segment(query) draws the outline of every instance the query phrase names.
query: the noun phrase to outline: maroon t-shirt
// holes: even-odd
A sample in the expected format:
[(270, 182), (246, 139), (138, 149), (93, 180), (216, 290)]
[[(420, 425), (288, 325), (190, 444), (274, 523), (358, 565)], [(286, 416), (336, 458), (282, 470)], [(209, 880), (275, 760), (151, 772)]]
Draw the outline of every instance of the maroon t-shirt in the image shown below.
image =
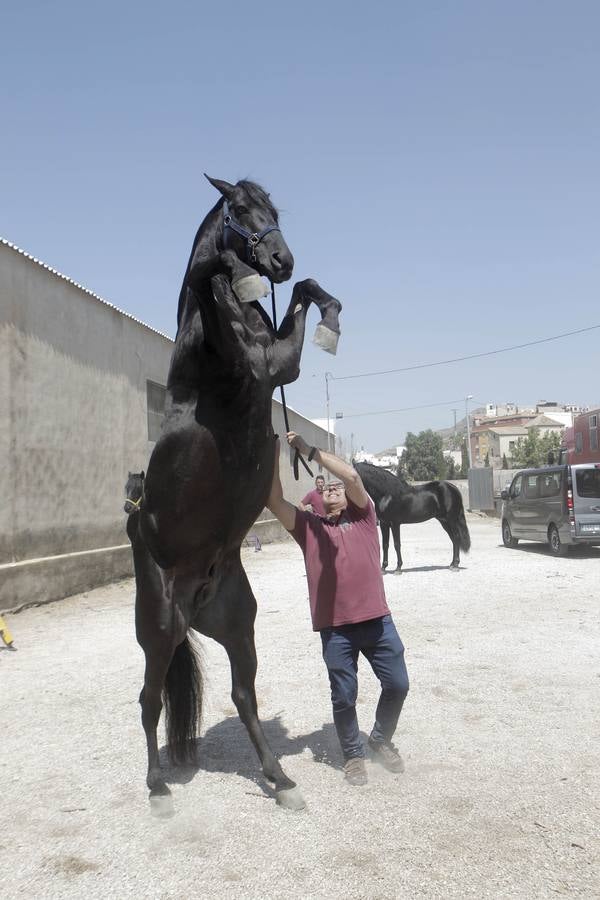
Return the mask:
[(302, 498), (301, 503), (305, 506), (309, 504), (311, 505), (314, 513), (321, 516), (325, 516), (326, 512), (323, 500), (323, 494), (315, 488)]
[(389, 614), (380, 565), (380, 550), (374, 508), (370, 500), (363, 510), (348, 500), (348, 507), (336, 521), (297, 509), (294, 529), (291, 534), (303, 551), (305, 562), (313, 627), (315, 631), (326, 627), (357, 623)]

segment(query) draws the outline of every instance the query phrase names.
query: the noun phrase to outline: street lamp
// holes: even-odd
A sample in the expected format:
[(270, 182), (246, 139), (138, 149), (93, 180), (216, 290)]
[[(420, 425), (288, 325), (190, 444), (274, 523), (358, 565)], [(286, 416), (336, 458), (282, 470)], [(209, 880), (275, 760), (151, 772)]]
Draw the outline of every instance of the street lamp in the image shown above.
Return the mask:
[(472, 468), (472, 462), (471, 439), (470, 434), (469, 413), (468, 406), (469, 400), (473, 400), (473, 395), (468, 395), (465, 399), (466, 418), (467, 434), (467, 446), (468, 454), (469, 468)]
[(327, 413), (327, 449), (331, 454), (330, 426), (330, 409), (329, 386), (329, 379), (334, 377), (331, 372), (325, 372), (326, 405)]

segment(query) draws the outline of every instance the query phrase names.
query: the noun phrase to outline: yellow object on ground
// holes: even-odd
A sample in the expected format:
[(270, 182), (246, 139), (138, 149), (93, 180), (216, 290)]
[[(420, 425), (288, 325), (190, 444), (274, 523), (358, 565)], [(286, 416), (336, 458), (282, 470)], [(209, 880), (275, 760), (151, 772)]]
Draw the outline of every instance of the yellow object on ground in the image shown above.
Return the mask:
[(13, 643), (13, 638), (11, 633), (2, 616), (0, 616), (0, 635), (2, 639), (7, 646), (11, 647)]

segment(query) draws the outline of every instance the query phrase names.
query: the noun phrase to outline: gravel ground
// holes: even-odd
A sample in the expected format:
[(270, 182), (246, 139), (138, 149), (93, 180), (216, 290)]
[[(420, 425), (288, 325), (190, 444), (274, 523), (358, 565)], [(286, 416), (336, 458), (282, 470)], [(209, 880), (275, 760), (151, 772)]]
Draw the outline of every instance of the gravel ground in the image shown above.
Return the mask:
[[(205, 709), (197, 769), (171, 770), (176, 816), (160, 820), (150, 815), (145, 786), (145, 747), (137, 703), (143, 660), (133, 632), (133, 581), (127, 581), (8, 617), (18, 653), (0, 650), (1, 724), (0, 892), (4, 898), (271, 898), (556, 897), (600, 897), (600, 743), (599, 739), (600, 651), (597, 590), (600, 550), (555, 560), (539, 545), (508, 551), (499, 544), (499, 522), (469, 516), (473, 547), (460, 573), (450, 573), (451, 544), (436, 522), (403, 528), (404, 575), (385, 577), (389, 604), (406, 647), (411, 689), (396, 738), (406, 764), (406, 774), (396, 777), (369, 763), (369, 785), (355, 789), (343, 783), (319, 638), (310, 629), (302, 555), (293, 543), (264, 546), (261, 553), (244, 550), (245, 565), (259, 602), (257, 626), (259, 708), (266, 731), (285, 768), (302, 790), (308, 809), (297, 814), (277, 807), (231, 701), (228, 662), (220, 646), (204, 640)], [(378, 691), (368, 665), (360, 662), (359, 720), (368, 733)]]

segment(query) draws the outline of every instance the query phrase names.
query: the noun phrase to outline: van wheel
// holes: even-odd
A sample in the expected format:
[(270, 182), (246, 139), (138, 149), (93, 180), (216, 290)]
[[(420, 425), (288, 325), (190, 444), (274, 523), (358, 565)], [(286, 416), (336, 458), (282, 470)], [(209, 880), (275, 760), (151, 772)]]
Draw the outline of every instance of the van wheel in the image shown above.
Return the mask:
[(511, 548), (516, 548), (518, 544), (518, 539), (514, 538), (511, 531), (510, 526), (507, 520), (503, 520), (502, 525), (502, 535), (504, 546)]
[(555, 556), (559, 557), (563, 557), (567, 555), (569, 550), (569, 547), (561, 542), (560, 536), (558, 530), (555, 525), (551, 525), (548, 532), (548, 540), (551, 553)]

